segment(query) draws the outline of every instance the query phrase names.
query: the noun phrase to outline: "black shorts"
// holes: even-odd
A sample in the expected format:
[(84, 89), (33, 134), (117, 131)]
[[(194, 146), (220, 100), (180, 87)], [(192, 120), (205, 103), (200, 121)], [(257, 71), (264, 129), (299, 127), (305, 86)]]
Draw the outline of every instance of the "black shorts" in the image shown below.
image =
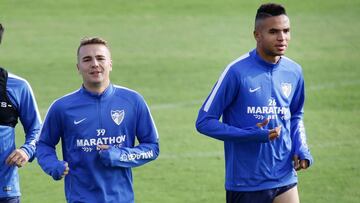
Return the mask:
[(0, 198), (0, 203), (20, 203), (20, 197), (2, 197), (4, 198)]
[(297, 183), (294, 183), (289, 185), (281, 187), (270, 189), (258, 191), (251, 191), (247, 192), (237, 191), (226, 191), (226, 202), (229, 203), (272, 203), (275, 198), (285, 192), (289, 190), (297, 185)]

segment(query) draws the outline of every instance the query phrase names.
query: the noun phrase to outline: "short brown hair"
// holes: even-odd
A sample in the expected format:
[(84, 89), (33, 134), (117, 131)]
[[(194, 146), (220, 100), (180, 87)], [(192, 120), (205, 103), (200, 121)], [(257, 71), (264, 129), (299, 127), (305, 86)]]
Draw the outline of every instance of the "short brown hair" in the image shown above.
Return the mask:
[(79, 51), (81, 47), (86, 45), (93, 44), (101, 44), (105, 46), (109, 49), (109, 47), (106, 40), (103, 39), (99, 37), (86, 37), (82, 39), (81, 38), (80, 44), (77, 50), (77, 55), (79, 55)]

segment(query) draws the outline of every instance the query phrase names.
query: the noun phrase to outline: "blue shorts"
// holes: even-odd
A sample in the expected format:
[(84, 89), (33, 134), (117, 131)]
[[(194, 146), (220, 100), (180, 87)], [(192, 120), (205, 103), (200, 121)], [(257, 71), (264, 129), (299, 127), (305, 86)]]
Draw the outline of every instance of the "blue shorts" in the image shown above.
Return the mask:
[(0, 203), (20, 203), (20, 197), (3, 197), (5, 198), (0, 198)]
[(226, 202), (229, 203), (272, 203), (275, 198), (285, 192), (289, 190), (297, 185), (297, 183), (294, 183), (289, 185), (281, 187), (266, 190), (256, 191), (245, 192), (239, 191), (226, 191)]

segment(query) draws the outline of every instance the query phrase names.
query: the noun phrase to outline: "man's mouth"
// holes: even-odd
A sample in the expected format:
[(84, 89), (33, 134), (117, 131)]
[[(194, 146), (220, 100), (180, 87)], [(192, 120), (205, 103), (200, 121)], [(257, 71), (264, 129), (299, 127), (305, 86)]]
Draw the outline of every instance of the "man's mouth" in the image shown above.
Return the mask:
[(89, 73), (92, 75), (98, 75), (102, 73), (101, 71), (94, 71)]
[(285, 50), (287, 46), (288, 45), (283, 44), (279, 44), (281, 45), (275, 45), (275, 47), (279, 50)]

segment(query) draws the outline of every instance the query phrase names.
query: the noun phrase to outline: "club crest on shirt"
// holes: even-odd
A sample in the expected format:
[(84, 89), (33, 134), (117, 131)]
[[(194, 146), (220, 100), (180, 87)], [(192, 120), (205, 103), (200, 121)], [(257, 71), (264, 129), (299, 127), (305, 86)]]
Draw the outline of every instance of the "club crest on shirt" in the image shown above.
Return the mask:
[(123, 110), (111, 110), (111, 116), (113, 121), (118, 125), (120, 125), (123, 120), (125, 115), (125, 111)]
[(282, 92), (286, 97), (287, 99), (290, 95), (292, 90), (292, 84), (290, 83), (281, 83), (281, 86)]

